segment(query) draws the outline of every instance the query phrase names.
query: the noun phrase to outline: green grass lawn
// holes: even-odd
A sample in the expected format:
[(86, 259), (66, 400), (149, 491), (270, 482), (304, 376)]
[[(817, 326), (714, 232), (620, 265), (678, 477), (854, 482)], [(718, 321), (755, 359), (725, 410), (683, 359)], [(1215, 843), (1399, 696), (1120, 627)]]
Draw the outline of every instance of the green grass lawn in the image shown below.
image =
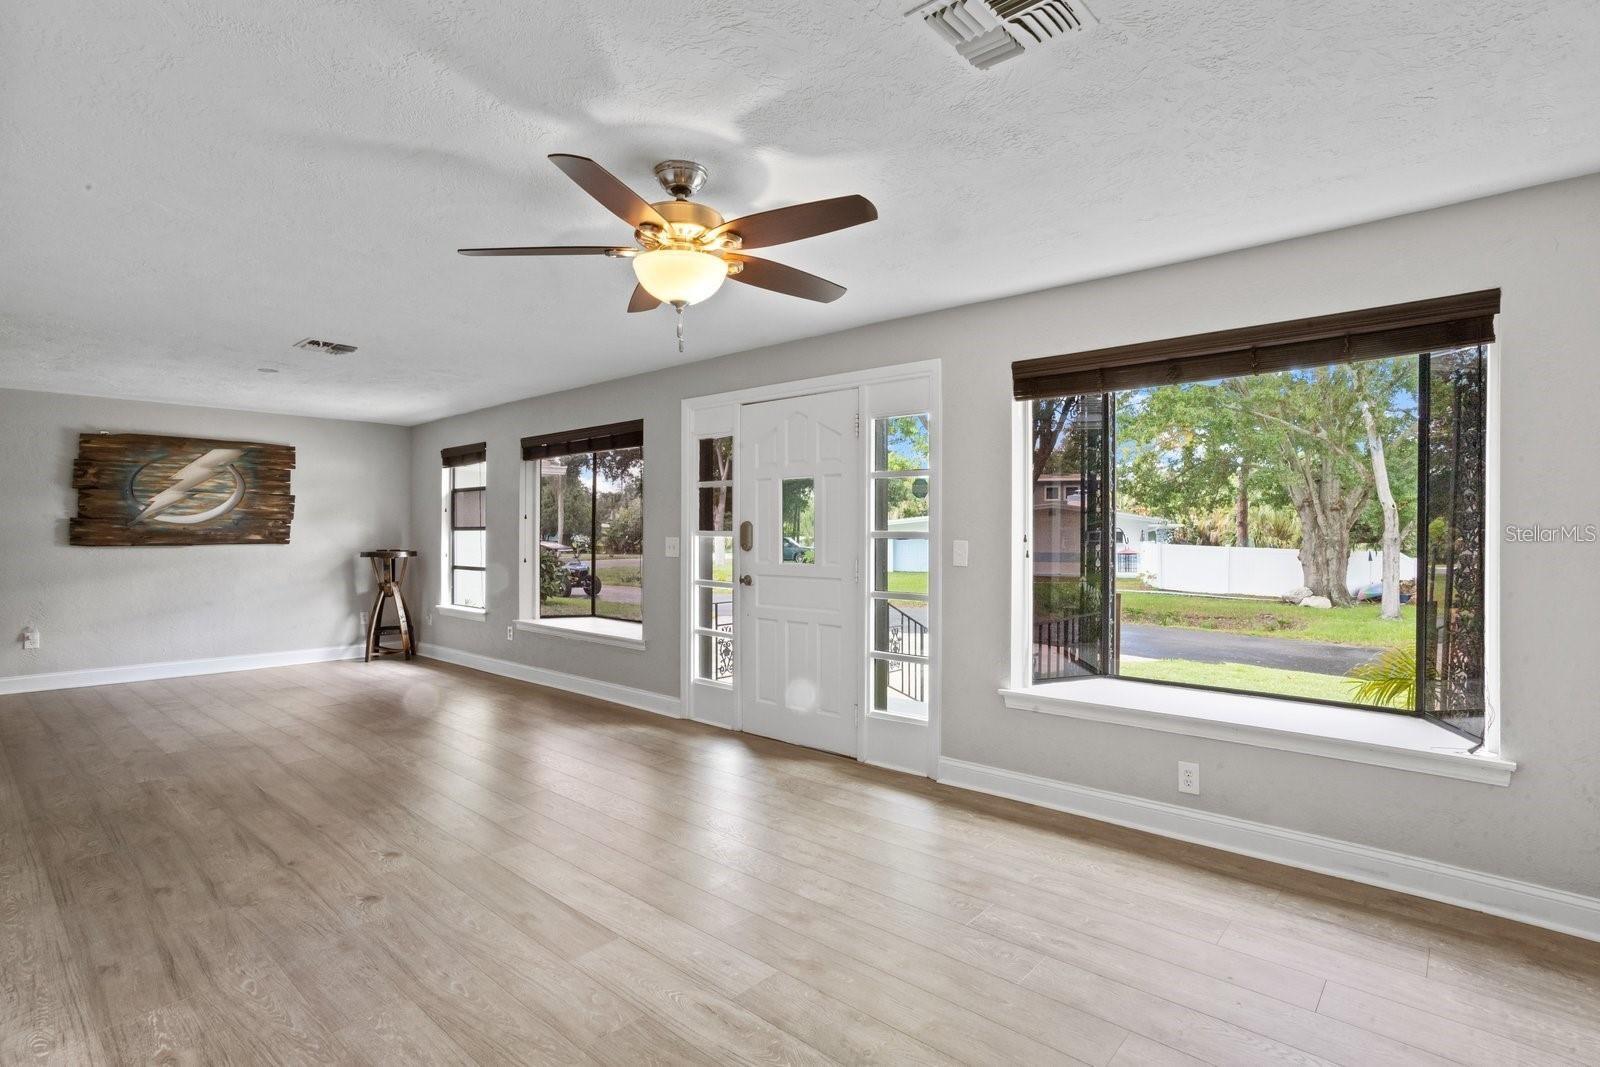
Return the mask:
[(642, 584), (642, 570), (639, 557), (633, 556), (609, 558), (602, 556), (597, 558), (596, 563), (603, 585), (621, 585), (638, 586)]
[(894, 593), (908, 593), (927, 596), (929, 584), (927, 571), (914, 571), (912, 572), (890, 572), (888, 576), (887, 591)]
[(1231, 663), (1205, 663), (1183, 660), (1124, 660), (1119, 669), (1120, 675), (1127, 678), (1144, 679), (1235, 689), (1281, 696), (1353, 703), (1354, 680), (1344, 677)]
[(1373, 603), (1323, 609), (1310, 608), (1267, 600), (1235, 599), (1135, 591), (1121, 592), (1123, 623), (1179, 627), (1365, 647), (1390, 647), (1414, 641), (1416, 630), (1415, 607), (1402, 604), (1400, 621), (1381, 620), (1379, 604)]
[[(540, 618), (565, 617), (585, 617), (590, 615), (589, 600), (585, 597), (543, 597), (540, 602)], [(642, 621), (642, 604), (620, 603), (605, 600), (603, 588), (600, 599), (600, 614), (606, 617), (634, 621)]]

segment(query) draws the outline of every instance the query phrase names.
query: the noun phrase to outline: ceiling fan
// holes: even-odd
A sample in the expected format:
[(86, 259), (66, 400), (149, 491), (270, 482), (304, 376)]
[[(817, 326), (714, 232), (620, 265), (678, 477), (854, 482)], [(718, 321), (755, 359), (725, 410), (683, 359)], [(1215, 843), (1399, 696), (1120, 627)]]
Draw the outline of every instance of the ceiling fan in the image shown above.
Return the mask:
[(550, 160), (595, 200), (633, 227), (635, 246), (575, 246), (464, 248), (457, 251), (468, 256), (544, 256), (599, 255), (631, 259), (637, 283), (627, 309), (631, 313), (651, 310), (667, 302), (679, 313), (678, 348), (683, 348), (681, 315), (684, 307), (701, 302), (716, 293), (727, 278), (775, 292), (820, 302), (831, 302), (846, 293), (844, 286), (770, 260), (745, 255), (744, 249), (769, 247), (840, 230), (877, 219), (876, 207), (863, 196), (852, 195), (789, 206), (728, 220), (708, 206), (691, 200), (709, 176), (703, 165), (689, 160), (667, 160), (654, 166), (655, 176), (672, 199), (650, 204), (591, 158), (568, 154), (551, 154)]

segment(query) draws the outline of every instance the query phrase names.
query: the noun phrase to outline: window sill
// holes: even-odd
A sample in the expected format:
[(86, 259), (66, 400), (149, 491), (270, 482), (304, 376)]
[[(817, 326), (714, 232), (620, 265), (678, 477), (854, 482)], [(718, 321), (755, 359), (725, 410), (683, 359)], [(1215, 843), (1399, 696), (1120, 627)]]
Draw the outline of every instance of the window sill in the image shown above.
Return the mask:
[(642, 624), (601, 618), (578, 617), (566, 619), (515, 620), (516, 629), (523, 632), (556, 636), (625, 648), (640, 652), (647, 647), (642, 635)]
[(1180, 688), (1117, 678), (1089, 678), (1020, 688), (1002, 688), (999, 693), (1010, 708), (1294, 752), (1506, 787), (1517, 764), (1491, 755), (1468, 753), (1472, 743), (1432, 723), (1416, 718), (1281, 699)]
[(437, 613), (448, 617), (480, 622), (486, 621), (487, 616), (486, 609), (467, 608), (455, 605), (438, 604), (433, 610)]

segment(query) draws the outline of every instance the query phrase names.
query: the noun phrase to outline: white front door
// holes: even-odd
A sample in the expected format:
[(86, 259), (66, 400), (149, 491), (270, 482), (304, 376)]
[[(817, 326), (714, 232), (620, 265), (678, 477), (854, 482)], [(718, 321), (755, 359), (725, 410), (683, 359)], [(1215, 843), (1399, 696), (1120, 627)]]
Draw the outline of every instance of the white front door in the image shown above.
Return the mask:
[(797, 744), (854, 756), (858, 750), (861, 681), (860, 586), (862, 463), (857, 427), (857, 391), (849, 389), (742, 406), (739, 425), (738, 537), (739, 667), (742, 729)]

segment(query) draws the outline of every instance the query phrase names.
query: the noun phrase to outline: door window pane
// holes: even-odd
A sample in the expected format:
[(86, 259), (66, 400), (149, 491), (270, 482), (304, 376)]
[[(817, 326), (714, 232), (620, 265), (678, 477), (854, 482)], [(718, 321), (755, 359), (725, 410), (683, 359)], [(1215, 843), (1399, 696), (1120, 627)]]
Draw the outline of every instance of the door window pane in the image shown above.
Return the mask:
[(927, 663), (911, 662), (874, 658), (871, 665), (872, 710), (927, 720), (929, 714), (928, 701), (929, 667)]
[(929, 592), (929, 557), (931, 542), (924, 538), (874, 538), (873, 591), (879, 592), (911, 594), (915, 596), (927, 596)]
[(697, 538), (695, 576), (699, 580), (726, 582), (733, 582), (733, 538), (729, 536), (702, 536)]
[(733, 627), (733, 592), (731, 588), (708, 586), (697, 586), (695, 590), (696, 605), (695, 625), (704, 628), (731, 632)]
[(920, 414), (877, 419), (874, 424), (874, 471), (925, 470), (930, 468), (929, 428), (927, 415)]
[(898, 602), (876, 598), (872, 603), (873, 651), (894, 653), (902, 655), (927, 656), (931, 655), (929, 604), (922, 602)]
[(696, 639), (697, 677), (718, 682), (730, 682), (734, 674), (734, 653), (732, 640), (708, 635), (699, 635)]
[(699, 461), (698, 482), (731, 481), (733, 477), (733, 437), (720, 437), (702, 439), (699, 443)]
[(929, 532), (930, 482), (927, 476), (875, 478), (873, 492), (873, 530), (889, 532)]
[(698, 530), (731, 530), (733, 524), (732, 513), (733, 509), (732, 488), (728, 486), (698, 488)]
[(782, 534), (781, 557), (785, 563), (811, 564), (815, 562), (815, 491), (813, 478), (785, 479), (782, 483)]

